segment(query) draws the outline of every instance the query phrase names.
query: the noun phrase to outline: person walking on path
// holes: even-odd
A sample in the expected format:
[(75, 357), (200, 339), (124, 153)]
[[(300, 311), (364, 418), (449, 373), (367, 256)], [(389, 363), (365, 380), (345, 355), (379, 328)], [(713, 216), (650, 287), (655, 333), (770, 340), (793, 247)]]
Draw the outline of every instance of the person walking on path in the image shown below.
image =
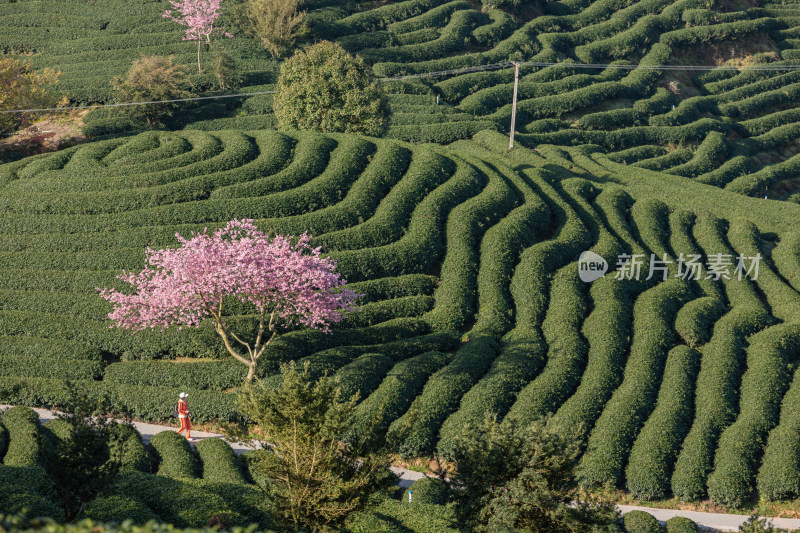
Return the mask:
[(179, 396), (179, 400), (175, 409), (180, 422), (180, 429), (176, 432), (179, 434), (184, 431), (186, 432), (185, 436), (188, 441), (193, 442), (190, 436), (191, 426), (191, 420), (190, 418), (191, 414), (188, 408), (187, 398), (189, 394), (182, 392)]

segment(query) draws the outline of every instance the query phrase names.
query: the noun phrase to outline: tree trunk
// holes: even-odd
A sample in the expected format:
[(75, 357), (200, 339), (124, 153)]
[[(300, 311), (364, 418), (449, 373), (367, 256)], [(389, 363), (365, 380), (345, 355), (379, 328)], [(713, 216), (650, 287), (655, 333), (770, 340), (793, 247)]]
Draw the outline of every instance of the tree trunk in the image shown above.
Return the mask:
[(245, 380), (246, 382), (247, 383), (251, 383), (255, 376), (256, 366), (256, 362), (254, 361), (248, 365), (248, 372)]
[(201, 43), (200, 39), (198, 39), (197, 54), (197, 58), (198, 74), (202, 73), (201, 72), (200, 54), (201, 48)]

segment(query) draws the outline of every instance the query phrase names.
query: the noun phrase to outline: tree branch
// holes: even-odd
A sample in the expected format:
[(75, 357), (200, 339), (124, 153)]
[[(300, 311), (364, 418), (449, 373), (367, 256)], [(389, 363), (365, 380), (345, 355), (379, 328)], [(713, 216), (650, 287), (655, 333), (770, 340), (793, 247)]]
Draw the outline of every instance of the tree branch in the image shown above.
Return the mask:
[(226, 348), (233, 357), (244, 364), (248, 366), (252, 365), (252, 361), (248, 361), (233, 348), (222, 325), (215, 319), (214, 323), (216, 331), (220, 336), (225, 344)]
[(266, 307), (262, 306), (259, 321), (259, 327), (256, 340), (254, 347), (255, 351), (258, 352), (261, 342), (264, 330), (264, 322), (266, 311)]

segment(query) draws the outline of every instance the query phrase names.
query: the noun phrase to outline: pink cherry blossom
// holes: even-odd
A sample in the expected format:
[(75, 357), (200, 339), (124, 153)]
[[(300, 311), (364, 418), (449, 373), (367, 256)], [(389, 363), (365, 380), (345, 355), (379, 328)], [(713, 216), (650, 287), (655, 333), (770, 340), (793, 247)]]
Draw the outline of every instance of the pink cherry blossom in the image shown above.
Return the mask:
[[(333, 259), (321, 257), (321, 250), (310, 246), (310, 236), (304, 233), (298, 237), (279, 235), (270, 236), (261, 231), (248, 219), (230, 221), (226, 226), (210, 234), (207, 229), (188, 238), (176, 234), (180, 247), (157, 250), (146, 248), (147, 266), (139, 273), (123, 272), (118, 278), (130, 284), (136, 291), (131, 295), (112, 289), (99, 289), (101, 296), (115, 305), (109, 316), (115, 326), (140, 331), (148, 328), (195, 327), (209, 317), (231, 355), (250, 367), (247, 380), (252, 379), (258, 359), (277, 334), (279, 326), (303, 326), (328, 332), (331, 324), (340, 321), (347, 313), (356, 309), (355, 302), (359, 295), (344, 286), (346, 282), (335, 270), (336, 264)], [(258, 336), (249, 342), (241, 339), (227, 327), (223, 313), (223, 302), (232, 297), (253, 305), (260, 318)], [(249, 359), (234, 347), (234, 342), (247, 349)]]
[(221, 0), (168, 0), (175, 10), (166, 10), (163, 16), (186, 27), (184, 40), (197, 41), (198, 45), (197, 57), (198, 63), (198, 72), (200, 72), (200, 46), (203, 39), (210, 45), (211, 36), (215, 33), (219, 33), (226, 37), (231, 38), (232, 34), (214, 26), (214, 23), (221, 14), (220, 9)]

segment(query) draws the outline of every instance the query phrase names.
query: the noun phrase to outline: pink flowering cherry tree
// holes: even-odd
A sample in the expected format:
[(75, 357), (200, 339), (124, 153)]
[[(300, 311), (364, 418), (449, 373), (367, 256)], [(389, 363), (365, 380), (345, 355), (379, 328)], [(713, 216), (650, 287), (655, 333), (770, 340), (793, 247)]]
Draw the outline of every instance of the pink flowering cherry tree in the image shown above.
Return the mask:
[(184, 40), (197, 41), (197, 51), (198, 73), (201, 73), (200, 50), (203, 39), (210, 45), (211, 36), (215, 33), (219, 33), (231, 39), (231, 34), (215, 26), (214, 23), (221, 14), (220, 9), (221, 0), (168, 0), (175, 10), (168, 9), (162, 16), (186, 27)]
[[(344, 286), (346, 282), (335, 270), (336, 264), (333, 259), (320, 257), (320, 248), (312, 248), (309, 243), (311, 237), (306, 234), (296, 237), (278, 235), (270, 236), (261, 231), (248, 219), (230, 221), (226, 226), (209, 235), (207, 229), (187, 239), (176, 234), (180, 247), (157, 250), (147, 248), (147, 266), (139, 273), (124, 272), (118, 277), (135, 288), (134, 294), (126, 294), (113, 289), (99, 289), (101, 296), (115, 305), (109, 316), (115, 326), (137, 331), (149, 328), (196, 327), (209, 317), (229, 353), (248, 367), (246, 381), (250, 383), (255, 375), (258, 361), (282, 326), (303, 326), (329, 332), (331, 323), (340, 321), (347, 313), (356, 309), (355, 302), (359, 295)], [(223, 314), (224, 301), (235, 298), (254, 306), (259, 318), (258, 329), (254, 339), (242, 339), (230, 329)]]

